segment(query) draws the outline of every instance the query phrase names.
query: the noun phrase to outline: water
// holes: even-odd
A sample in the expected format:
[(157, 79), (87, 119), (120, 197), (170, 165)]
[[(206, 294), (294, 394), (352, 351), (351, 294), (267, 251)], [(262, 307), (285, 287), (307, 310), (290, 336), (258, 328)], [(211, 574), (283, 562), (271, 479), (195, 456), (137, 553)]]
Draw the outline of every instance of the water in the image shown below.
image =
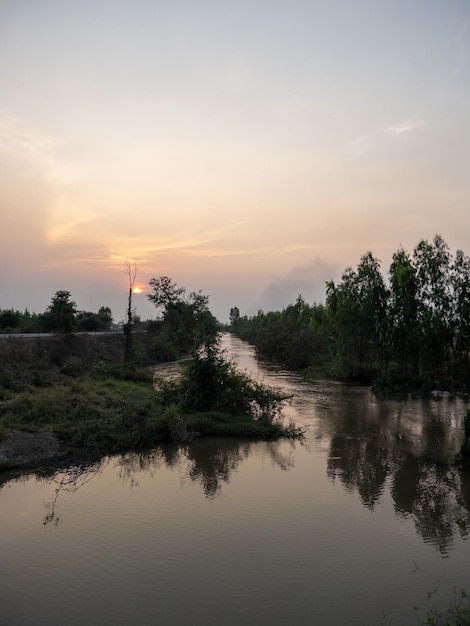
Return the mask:
[(167, 445), (148, 453), (109, 457), (91, 467), (39, 472), (10, 479), (4, 474), (0, 483), (0, 560), (2, 576), (0, 591), (0, 625), (158, 624), (163, 625), (251, 624), (390, 625), (419, 624), (430, 607), (447, 605), (455, 590), (470, 589), (470, 476), (448, 467), (461, 442), (461, 421), (468, 404), (446, 396), (427, 399), (400, 397), (378, 399), (367, 389), (326, 382), (307, 383), (282, 369), (258, 363), (249, 345), (224, 334), (223, 343), (240, 366), (268, 384), (281, 385), (294, 395), (285, 417), (308, 428), (305, 441), (253, 442), (219, 438), (197, 441), (182, 447)]

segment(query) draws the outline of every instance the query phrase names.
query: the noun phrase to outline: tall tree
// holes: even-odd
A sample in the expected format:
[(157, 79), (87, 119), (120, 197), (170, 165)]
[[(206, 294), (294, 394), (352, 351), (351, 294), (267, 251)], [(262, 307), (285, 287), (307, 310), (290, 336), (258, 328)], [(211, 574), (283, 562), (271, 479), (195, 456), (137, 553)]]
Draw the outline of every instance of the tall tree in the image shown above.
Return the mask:
[(48, 308), (46, 310), (44, 315), (46, 329), (56, 331), (66, 334), (73, 332), (75, 325), (77, 311), (77, 307), (75, 302), (71, 300), (71, 294), (69, 291), (61, 290), (55, 293)]
[(113, 322), (113, 318), (111, 309), (106, 306), (101, 306), (97, 314), (98, 317), (101, 321), (104, 330), (109, 331)]
[(357, 271), (357, 282), (360, 301), (361, 319), (362, 324), (361, 329), (366, 341), (369, 363), (378, 359), (383, 363), (388, 359), (388, 334), (389, 330), (388, 305), (390, 293), (385, 284), (380, 268), (380, 261), (373, 256), (371, 252), (367, 252), (361, 259)]
[(387, 311), (388, 292), (380, 271), (380, 262), (373, 257), (372, 253), (368, 252), (361, 259), (356, 272), (351, 267), (347, 268), (342, 276), (342, 280), (336, 287), (332, 280), (327, 285), (327, 307), (332, 323), (333, 333), (336, 339), (337, 355), (344, 370), (349, 370), (351, 375), (357, 374), (361, 371), (370, 370), (374, 362), (378, 359), (383, 361), (386, 357)]
[(418, 281), (416, 270), (408, 253), (401, 249), (394, 253), (389, 273), (391, 297), (390, 302), (390, 341), (395, 361), (411, 371), (414, 377), (418, 376), (419, 369), (421, 338), (420, 340), (420, 328), (418, 316), (419, 310)]
[(236, 326), (240, 319), (240, 312), (239, 308), (236, 306), (230, 309), (230, 315), (229, 317), (230, 325), (233, 329)]
[(465, 376), (468, 378), (470, 366), (469, 360), (470, 342), (470, 257), (466, 256), (461, 250), (457, 250), (452, 270), (453, 308), (453, 320), (454, 342), (457, 369), (463, 370), (455, 373), (460, 376)]
[(451, 262), (451, 255), (448, 247), (440, 235), (436, 235), (431, 244), (426, 240), (421, 240), (416, 247), (413, 254), (416, 271), (419, 305), (419, 318), (422, 331), (421, 336), (422, 343), (421, 350), (421, 366), (424, 373), (429, 374), (448, 360), (452, 346), (452, 325)]

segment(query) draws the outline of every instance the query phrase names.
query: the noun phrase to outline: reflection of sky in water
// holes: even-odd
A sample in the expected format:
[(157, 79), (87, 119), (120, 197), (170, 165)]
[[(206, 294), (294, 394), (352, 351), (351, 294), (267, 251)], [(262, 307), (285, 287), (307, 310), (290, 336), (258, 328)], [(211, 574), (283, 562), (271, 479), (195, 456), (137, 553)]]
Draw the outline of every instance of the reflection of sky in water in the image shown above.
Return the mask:
[(253, 372), (256, 378), (272, 386), (281, 386), (293, 395), (290, 405), (285, 407), (284, 414), (299, 425), (308, 426), (315, 440), (330, 440), (331, 436), (339, 430), (343, 431), (345, 436), (380, 440), (381, 445), (401, 448), (419, 455), (426, 452), (445, 460), (451, 460), (458, 451), (462, 440), (462, 422), (468, 403), (444, 393), (430, 398), (416, 396), (400, 395), (379, 397), (372, 393), (368, 387), (347, 386), (329, 381), (304, 382), (297, 374), (283, 370), (278, 366), (257, 361), (254, 352), (236, 337), (225, 334), (222, 338), (222, 345), (242, 369)]

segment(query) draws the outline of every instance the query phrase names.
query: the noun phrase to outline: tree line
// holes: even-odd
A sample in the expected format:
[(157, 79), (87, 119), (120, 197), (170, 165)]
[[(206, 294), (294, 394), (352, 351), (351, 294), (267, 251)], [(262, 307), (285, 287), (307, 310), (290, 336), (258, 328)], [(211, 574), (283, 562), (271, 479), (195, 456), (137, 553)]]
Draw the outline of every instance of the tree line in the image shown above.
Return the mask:
[[(134, 330), (147, 331), (147, 354), (153, 363), (177, 359), (190, 353), (205, 343), (214, 341), (220, 325), (209, 309), (209, 297), (200, 291), (187, 293), (186, 287), (179, 286), (168, 276), (153, 278), (148, 282), (151, 289), (147, 297), (156, 307), (156, 316), (153, 320), (141, 321), (132, 305), (132, 290), (135, 270), (131, 267), (127, 315), (123, 328), (126, 338), (125, 360), (129, 361), (139, 357), (134, 352), (132, 336)], [(0, 333), (46, 333), (71, 334), (75, 332), (110, 331), (113, 326), (112, 310), (106, 306), (100, 307), (97, 313), (79, 310), (69, 291), (61, 290), (55, 293), (49, 305), (43, 313), (30, 313), (27, 309), (23, 312), (12, 309), (0, 310)]]
[(381, 273), (381, 262), (369, 251), (362, 256), (357, 268), (347, 267), (339, 282), (327, 281), (325, 303), (309, 305), (300, 295), (295, 302), (281, 311), (265, 313), (261, 310), (253, 317), (241, 316), (238, 307), (231, 308), (230, 323), (234, 332), (253, 343), (261, 354), (295, 368), (309, 368), (314, 372), (345, 381), (370, 383), (389, 388), (415, 388), (468, 389), (470, 376), (470, 258), (459, 249), (454, 257), (442, 237), (437, 234), (432, 241), (421, 240), (410, 254), (402, 248), (395, 251), (386, 279)]
[(82, 311), (78, 310), (76, 303), (72, 300), (71, 293), (65, 290), (59, 290), (54, 294), (49, 305), (43, 313), (30, 313), (27, 308), (24, 312), (12, 309), (0, 309), (0, 333), (41, 333), (46, 332), (68, 333), (76, 331), (80, 332), (107, 331), (111, 329), (113, 321), (112, 310), (106, 306), (99, 307), (98, 312)]

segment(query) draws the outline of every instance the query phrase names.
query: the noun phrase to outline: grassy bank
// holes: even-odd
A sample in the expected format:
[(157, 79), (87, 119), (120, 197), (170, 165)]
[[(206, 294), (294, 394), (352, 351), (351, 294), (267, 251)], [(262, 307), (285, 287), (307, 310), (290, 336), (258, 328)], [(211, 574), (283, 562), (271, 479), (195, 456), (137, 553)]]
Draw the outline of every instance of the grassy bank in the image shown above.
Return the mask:
[[(12, 432), (50, 433), (60, 442), (61, 450), (70, 455), (97, 455), (132, 449), (149, 447), (165, 440), (185, 442), (202, 435), (229, 435), (252, 438), (273, 438), (300, 434), (294, 427), (284, 428), (278, 418), (283, 396), (238, 372), (233, 364), (225, 362), (215, 346), (195, 358), (178, 382), (162, 382), (155, 388), (151, 367), (121, 364), (122, 337), (109, 338), (105, 341), (96, 337), (55, 337), (39, 342), (32, 340), (9, 340), (0, 347), (1, 368), (0, 389), (0, 441), (8, 438)], [(7, 454), (3, 461), (4, 468), (9, 463)]]

